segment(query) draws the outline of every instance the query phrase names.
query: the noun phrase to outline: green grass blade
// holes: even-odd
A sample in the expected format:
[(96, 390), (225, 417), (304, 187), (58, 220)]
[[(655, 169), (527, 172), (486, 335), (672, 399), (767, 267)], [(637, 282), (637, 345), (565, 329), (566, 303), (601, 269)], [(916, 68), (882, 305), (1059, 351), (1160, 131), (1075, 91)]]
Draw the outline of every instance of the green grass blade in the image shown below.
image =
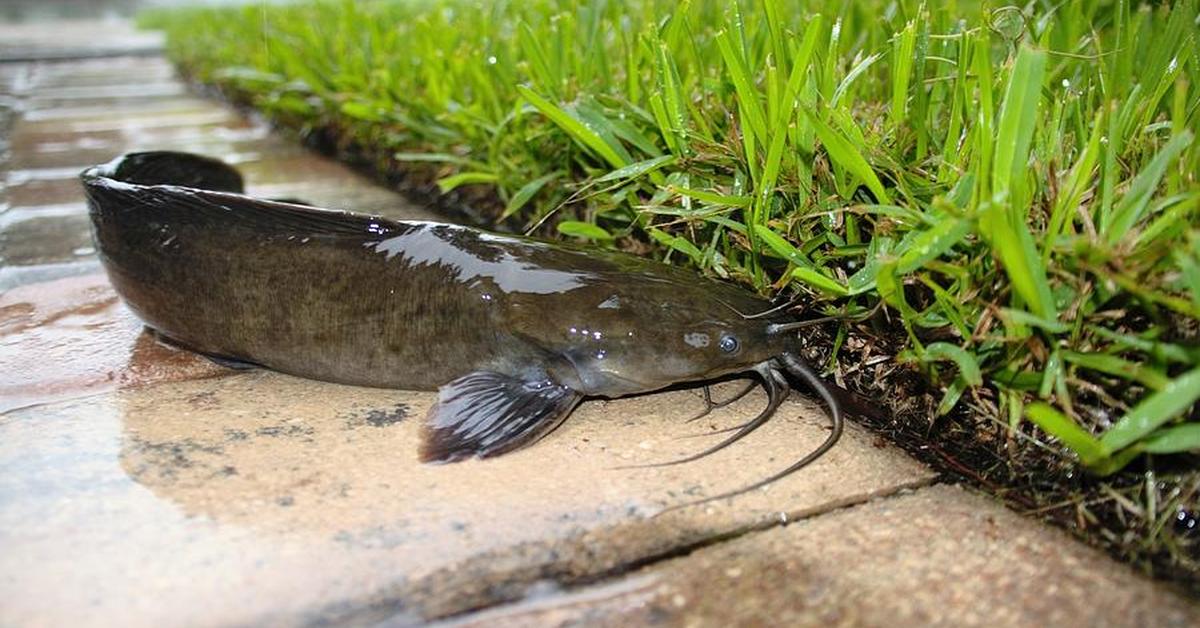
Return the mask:
[(1034, 403), (1025, 407), (1026, 416), (1048, 434), (1056, 438), (1076, 454), (1084, 466), (1093, 466), (1108, 458), (1108, 452), (1095, 437), (1083, 429), (1075, 422), (1048, 404), (1042, 403)]
[(1056, 238), (1064, 232), (1091, 183), (1100, 154), (1104, 127), (1103, 108), (1093, 117), (1092, 132), (1086, 146), (1073, 165), (1055, 202), (1043, 244), (1042, 261), (1043, 265), (1049, 264)]
[(771, 142), (758, 186), (757, 205), (755, 212), (755, 221), (764, 222), (770, 218), (767, 214), (779, 175), (781, 162), (787, 137), (786, 125), (794, 110), (795, 99), (788, 99), (786, 104), (780, 106), (780, 113), (776, 122), (771, 129)]
[(1003, 103), (1001, 107), (994, 152), (992, 185), (993, 195), (1006, 200), (1011, 209), (1010, 216), (1019, 217), (1023, 223), (1029, 197), (1026, 191), (1027, 162), (1036, 121), (1046, 60), (1046, 53), (1022, 46), (1010, 75)]
[(716, 207), (730, 207), (745, 208), (750, 207), (753, 202), (753, 197), (745, 196), (726, 195), (700, 190), (670, 186), (668, 189), (672, 192), (695, 199)]
[(664, 141), (667, 145), (669, 151), (675, 155), (679, 156), (683, 155), (684, 147), (682, 146), (668, 115), (666, 105), (661, 93), (655, 93), (650, 95), (649, 102), (654, 117), (658, 125), (659, 132)]
[(596, 179), (595, 183), (601, 183), (618, 180), (633, 179), (669, 166), (675, 163), (678, 159), (673, 155), (665, 155), (630, 164), (612, 171)]
[(1001, 308), (999, 312), (1002, 319), (1009, 321), (1018, 325), (1036, 327), (1053, 334), (1064, 334), (1070, 332), (1070, 326), (1064, 323), (1054, 320), (1048, 320), (1023, 310), (1019, 310), (1008, 308)]
[(765, 225), (755, 224), (752, 231), (776, 254), (786, 260), (800, 267), (813, 268), (812, 262), (790, 243)]
[(1101, 442), (1106, 449), (1114, 452), (1129, 446), (1194, 405), (1200, 397), (1200, 366), (1174, 379), (1166, 386), (1141, 401), (1114, 425), (1105, 432), (1101, 438)]
[(557, 226), (557, 230), (564, 235), (586, 239), (595, 240), (612, 240), (614, 236), (604, 229), (594, 224), (580, 221), (562, 221)]
[(899, 127), (907, 118), (907, 104), (909, 96), (909, 82), (912, 75), (916, 42), (916, 27), (914, 22), (910, 21), (894, 41), (893, 45), (892, 72), (892, 102), (890, 115), (893, 126)]
[(837, 107), (840, 103), (843, 96), (860, 76), (864, 74), (871, 66), (883, 56), (882, 54), (872, 54), (862, 60), (852, 68), (838, 85), (834, 92), (833, 96), (830, 103), (830, 107)]
[(938, 416), (942, 416), (950, 412), (957, 404), (967, 387), (966, 381), (962, 378), (958, 377), (947, 387), (935, 411)]
[(682, 95), (677, 71), (670, 52), (665, 45), (660, 45), (657, 51), (656, 62), (657, 72), (659, 79), (659, 92), (662, 96), (662, 111), (666, 118), (667, 130), (673, 138), (673, 144), (679, 156), (686, 156), (689, 152), (687, 136), (688, 114), (684, 104), (685, 99)]
[(450, 163), (457, 165), (477, 170), (481, 170), (488, 167), (486, 163), (456, 155), (444, 153), (420, 153), (398, 152), (393, 154), (393, 158), (398, 161), (409, 162)]
[(693, 244), (684, 238), (672, 235), (659, 229), (651, 228), (649, 231), (650, 235), (657, 241), (667, 246), (671, 249), (685, 254), (694, 262), (698, 264), (702, 262), (703, 258), (703, 253)]
[(526, 86), (520, 85), (516, 88), (522, 97), (548, 118), (554, 122), (580, 144), (589, 148), (602, 157), (613, 166), (619, 168), (628, 165), (627, 161), (595, 132), (590, 129), (578, 119), (556, 105), (538, 95)]
[(1141, 171), (1133, 181), (1129, 189), (1113, 209), (1112, 216), (1101, 224), (1101, 230), (1109, 243), (1114, 243), (1126, 235), (1142, 216), (1167, 169), (1192, 141), (1192, 135), (1186, 131), (1182, 134), (1174, 137), (1158, 153), (1146, 168)]
[(465, 172), (438, 179), (437, 184), (442, 193), (447, 193), (462, 185), (470, 184), (493, 183), (499, 181), (499, 176), (493, 173), (481, 172)]
[(513, 215), (520, 210), (549, 182), (562, 176), (563, 172), (559, 171), (555, 171), (532, 180), (521, 187), (509, 200), (501, 216), (501, 220), (507, 218)]
[(1061, 356), (1068, 362), (1084, 368), (1090, 369), (1138, 382), (1153, 390), (1160, 390), (1166, 387), (1170, 381), (1168, 377), (1146, 365), (1140, 364), (1111, 355), (1082, 353), (1071, 351), (1064, 351)]
[(900, 257), (897, 264), (897, 273), (908, 274), (920, 268), (929, 261), (940, 257), (958, 243), (970, 232), (973, 225), (970, 219), (946, 216), (927, 230), (910, 232), (911, 238), (907, 237), (901, 244), (901, 249), (905, 251)]
[(1159, 454), (1167, 454), (1200, 451), (1200, 423), (1190, 423), (1158, 430), (1143, 441), (1142, 448), (1144, 452)]
[(823, 274), (811, 266), (803, 266), (793, 269), (791, 276), (810, 286), (828, 293), (834, 296), (841, 297), (847, 296), (850, 292), (848, 287), (837, 281)]
[(748, 70), (744, 65), (740, 51), (735, 50), (727, 31), (719, 32), (715, 39), (725, 66), (727, 75), (733, 83), (738, 97), (738, 102), (741, 108), (749, 130), (763, 142), (767, 141), (768, 136), (766, 120), (758, 94)]
[(923, 359), (927, 360), (952, 360), (958, 368), (960, 375), (969, 386), (981, 386), (983, 382), (982, 375), (977, 361), (974, 356), (959, 346), (943, 342), (934, 342), (925, 347)]
[(819, 119), (810, 110), (804, 109), (806, 114), (822, 144), (833, 161), (863, 181), (882, 205), (890, 205), (891, 201), (882, 183), (861, 152), (844, 137), (835, 131)]

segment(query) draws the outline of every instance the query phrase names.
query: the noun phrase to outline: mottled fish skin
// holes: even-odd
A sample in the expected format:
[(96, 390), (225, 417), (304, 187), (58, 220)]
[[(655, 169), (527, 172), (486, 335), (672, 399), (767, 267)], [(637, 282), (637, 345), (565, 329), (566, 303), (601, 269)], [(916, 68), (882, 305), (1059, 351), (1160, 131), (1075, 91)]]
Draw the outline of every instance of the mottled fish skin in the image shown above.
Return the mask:
[(308, 378), (365, 386), (440, 391), (425, 424), (420, 457), (431, 462), (501, 454), (534, 442), (564, 420), (583, 396), (612, 397), (660, 389), (669, 385), (752, 371), (764, 376), (774, 407), (787, 386), (775, 385), (778, 356), (797, 350), (796, 336), (771, 330), (787, 316), (747, 317), (770, 309), (771, 303), (746, 290), (681, 269), (631, 255), (503, 235), (452, 224), (402, 221), (244, 196), (240, 174), (220, 161), (181, 152), (133, 153), (82, 173), (97, 252), (117, 292), (147, 325), (174, 342), (227, 363), (249, 363)]
[[(486, 369), (516, 375), (548, 372), (585, 395), (616, 396), (740, 371), (779, 352), (766, 337), (764, 319), (747, 325), (734, 311), (754, 313), (771, 307), (767, 301), (739, 288), (636, 256), (491, 233), (453, 224), (394, 220), (250, 198), (240, 194), (241, 183), (228, 181), (231, 169), (214, 160), (171, 153), (132, 154), (83, 173), (97, 249), (118, 293), (148, 325), (171, 339), (200, 352), (259, 364), (286, 373), (339, 383), (430, 391), (463, 374)], [(722, 334), (734, 334), (740, 347), (736, 358), (719, 351)], [(167, 184), (182, 179), (188, 186)]]

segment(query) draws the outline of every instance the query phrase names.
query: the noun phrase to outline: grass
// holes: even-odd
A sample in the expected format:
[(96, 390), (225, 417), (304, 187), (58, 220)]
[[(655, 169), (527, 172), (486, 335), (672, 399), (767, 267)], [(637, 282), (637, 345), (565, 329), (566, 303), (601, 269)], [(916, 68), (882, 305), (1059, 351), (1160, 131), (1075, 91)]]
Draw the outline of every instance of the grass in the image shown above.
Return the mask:
[(898, 419), (880, 428), (1023, 507), (1074, 527), (1124, 557), (1200, 587), (1200, 468), (1200, 220), (1200, 49), (1196, 0), (1171, 3), (1031, 1), (1019, 7), (977, 2), (636, 0), (626, 2), (409, 0), (388, 2), (319, 2), (150, 13), (144, 23), (168, 30), (170, 54), (190, 75), (258, 108), (285, 126), (323, 135), (375, 158), (377, 167), (435, 177), (443, 194), (469, 192), (490, 222), (659, 256), (773, 295), (800, 296), (808, 314), (861, 314), (883, 302), (882, 315), (828, 327), (813, 349), (826, 371), (847, 385), (891, 401)]

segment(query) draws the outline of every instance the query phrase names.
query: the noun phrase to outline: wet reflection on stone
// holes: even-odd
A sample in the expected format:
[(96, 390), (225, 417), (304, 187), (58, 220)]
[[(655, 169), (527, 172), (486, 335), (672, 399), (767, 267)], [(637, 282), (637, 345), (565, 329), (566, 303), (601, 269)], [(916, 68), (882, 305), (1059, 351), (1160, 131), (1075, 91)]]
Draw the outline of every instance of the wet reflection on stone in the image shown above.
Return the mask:
[[(204, 517), (190, 517), (169, 500), (163, 500), (126, 476), (118, 464), (123, 410), (115, 399), (106, 398), (0, 416), (0, 548), (0, 595), (5, 601), (0, 617), (6, 625), (79, 625), (99, 622), (131, 626), (174, 624), (180, 616), (204, 619), (213, 624), (245, 623), (270, 617), (260, 600), (274, 600), (272, 613), (292, 612), (305, 604), (303, 593), (325, 578), (322, 563), (326, 557), (303, 552), (295, 539), (259, 535), (234, 526), (224, 526)], [(265, 573), (285, 573), (287, 577), (261, 578)], [(342, 593), (351, 593), (351, 582)]]
[(0, 221), (0, 265), (33, 265), (81, 260), (93, 257), (95, 252), (91, 245), (90, 227), (85, 210), (81, 204), (77, 211), (51, 212), (25, 212), (25, 216), (5, 216), (6, 220)]
[(17, 287), (0, 295), (0, 371), (6, 374), (0, 384), (0, 412), (32, 404), (71, 398), (121, 387), (139, 386), (157, 382), (218, 376), (231, 372), (194, 354), (163, 345), (145, 332), (142, 323), (121, 303), (101, 273)]

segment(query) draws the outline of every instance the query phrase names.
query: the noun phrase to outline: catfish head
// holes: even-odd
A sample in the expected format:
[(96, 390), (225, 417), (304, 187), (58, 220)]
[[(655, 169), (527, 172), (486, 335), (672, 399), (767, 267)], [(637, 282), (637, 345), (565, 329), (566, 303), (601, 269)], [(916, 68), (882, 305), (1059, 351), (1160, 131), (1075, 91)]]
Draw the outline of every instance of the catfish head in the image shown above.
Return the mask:
[(556, 358), (547, 367), (552, 378), (587, 396), (615, 397), (656, 390), (678, 383), (702, 381), (754, 370), (783, 352), (797, 350), (796, 336), (772, 331), (786, 319), (783, 315), (757, 316), (773, 307), (770, 302), (735, 286), (689, 274), (681, 281), (673, 269), (669, 272), (626, 274), (608, 281), (594, 283), (556, 296), (552, 303), (533, 305), (519, 302), (510, 310), (515, 314), (514, 329)]
[(431, 410), (421, 454), (426, 461), (448, 461), (470, 456), (489, 457), (534, 443), (561, 423), (584, 396), (614, 397), (651, 391), (686, 382), (701, 382), (733, 374), (757, 375), (767, 394), (767, 406), (723, 441), (695, 455), (662, 464), (676, 464), (698, 459), (734, 443), (771, 419), (790, 390), (788, 376), (801, 379), (821, 395), (829, 408), (835, 427), (824, 444), (784, 470), (750, 486), (703, 500), (717, 499), (745, 492), (786, 476), (819, 458), (838, 440), (842, 431), (841, 407), (821, 380), (799, 356), (800, 342), (795, 330), (806, 325), (749, 291), (665, 265), (601, 253), (577, 257), (560, 248), (560, 253), (571, 261), (570, 270), (559, 269), (549, 276), (559, 290), (546, 290), (544, 282), (528, 290), (491, 295), (514, 345), (513, 356), (495, 371), (471, 373), (440, 388), (438, 402)]

